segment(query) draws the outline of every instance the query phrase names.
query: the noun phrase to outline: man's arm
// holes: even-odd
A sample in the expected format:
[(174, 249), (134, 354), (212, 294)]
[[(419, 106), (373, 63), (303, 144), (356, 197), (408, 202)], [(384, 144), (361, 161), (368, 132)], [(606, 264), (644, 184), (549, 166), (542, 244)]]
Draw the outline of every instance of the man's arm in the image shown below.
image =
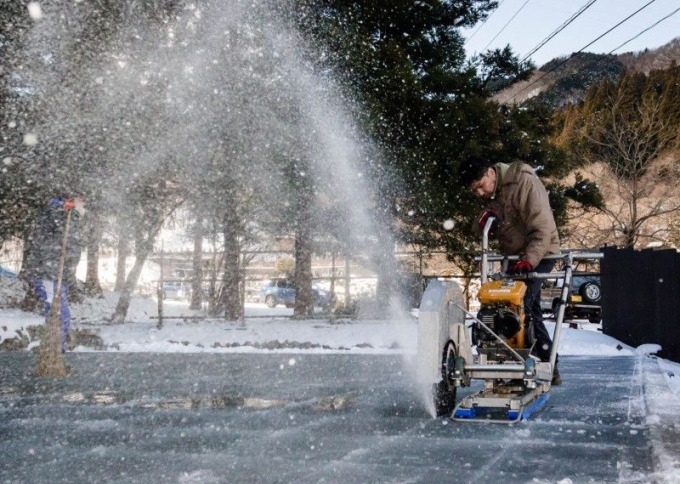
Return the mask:
[(557, 232), (552, 210), (550, 206), (548, 194), (540, 179), (536, 175), (523, 174), (519, 181), (518, 200), (519, 213), (523, 220), (526, 227), (526, 245), (525, 252), (526, 260), (535, 268), (550, 249)]

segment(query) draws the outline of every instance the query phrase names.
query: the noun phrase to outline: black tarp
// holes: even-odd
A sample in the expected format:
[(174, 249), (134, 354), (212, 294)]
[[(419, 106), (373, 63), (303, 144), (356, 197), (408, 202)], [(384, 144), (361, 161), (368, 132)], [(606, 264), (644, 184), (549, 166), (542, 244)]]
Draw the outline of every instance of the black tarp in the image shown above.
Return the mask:
[(665, 250), (647, 249), (643, 250), (608, 248), (602, 250), (604, 257), (601, 264), (603, 327), (604, 333), (632, 346), (649, 343), (658, 344), (662, 347), (661, 357), (680, 362), (680, 262), (680, 254), (674, 250)]

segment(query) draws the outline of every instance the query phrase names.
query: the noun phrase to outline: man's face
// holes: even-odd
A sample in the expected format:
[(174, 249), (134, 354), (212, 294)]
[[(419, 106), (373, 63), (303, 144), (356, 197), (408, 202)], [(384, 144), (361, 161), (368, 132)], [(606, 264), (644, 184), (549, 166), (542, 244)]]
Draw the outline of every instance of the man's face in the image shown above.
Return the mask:
[(496, 185), (496, 174), (495, 170), (491, 167), (489, 167), (484, 175), (479, 179), (471, 183), (470, 188), (475, 195), (480, 198), (489, 198), (494, 193)]
[(82, 217), (86, 211), (85, 206), (85, 198), (79, 195), (74, 198), (74, 207)]

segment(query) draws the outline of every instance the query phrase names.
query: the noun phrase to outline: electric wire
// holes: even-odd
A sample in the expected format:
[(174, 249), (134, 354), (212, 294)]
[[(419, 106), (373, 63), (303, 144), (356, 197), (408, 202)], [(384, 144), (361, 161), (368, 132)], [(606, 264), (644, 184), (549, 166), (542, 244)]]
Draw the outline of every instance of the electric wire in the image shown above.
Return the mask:
[[(657, 0), (650, 0), (650, 1), (606, 31), (590, 42), (575, 53), (576, 54), (583, 52), (587, 48), (611, 32), (646, 8)], [(515, 98), (520, 94), (528, 89), (549, 74), (561, 67), (569, 61), (574, 54), (568, 57), (544, 73), (508, 99), (508, 102)]]
[(489, 46), (505, 29), (514, 19), (524, 8), (529, 2), (531, 0), (526, 0), (522, 5), (508, 21), (501, 29), (486, 45), (482, 50), (482, 51), (486, 50)]
[(531, 50), (522, 58), (520, 62), (523, 62), (539, 50), (548, 42), (563, 30), (569, 25), (577, 18), (595, 3), (599, 0), (590, 0), (585, 4), (559, 27), (543, 40), (535, 47)]
[(492, 15), (498, 11), (505, 0), (501, 0), (498, 4), (495, 10), (490, 13), (482, 22), (476, 30), (465, 40), (464, 44), (467, 44), (476, 34), (486, 23), (491, 17)]
[(626, 41), (610, 51), (608, 54), (611, 54), (639, 37), (643, 34), (655, 27), (662, 22), (667, 19), (679, 12), (680, 8), (679, 8), (674, 11), (659, 20), (653, 24)]

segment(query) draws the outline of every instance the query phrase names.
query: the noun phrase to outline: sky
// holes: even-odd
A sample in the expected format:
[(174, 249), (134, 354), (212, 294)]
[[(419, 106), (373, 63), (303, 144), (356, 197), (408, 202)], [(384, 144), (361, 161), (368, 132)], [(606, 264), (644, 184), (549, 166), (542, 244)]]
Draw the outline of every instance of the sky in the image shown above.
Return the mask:
[[(530, 57), (539, 67), (552, 59), (579, 51), (630, 15), (651, 1), (651, 4), (585, 49), (584, 52), (608, 53), (662, 19), (680, 8), (679, 0), (597, 0), (569, 25)], [(468, 56), (493, 48), (502, 48), (509, 44), (521, 59), (566, 22), (591, 0), (498, 0), (499, 6), (484, 24), (479, 23), (471, 29), (464, 31)], [(680, 36), (680, 10), (613, 53), (633, 52), (657, 48)]]

